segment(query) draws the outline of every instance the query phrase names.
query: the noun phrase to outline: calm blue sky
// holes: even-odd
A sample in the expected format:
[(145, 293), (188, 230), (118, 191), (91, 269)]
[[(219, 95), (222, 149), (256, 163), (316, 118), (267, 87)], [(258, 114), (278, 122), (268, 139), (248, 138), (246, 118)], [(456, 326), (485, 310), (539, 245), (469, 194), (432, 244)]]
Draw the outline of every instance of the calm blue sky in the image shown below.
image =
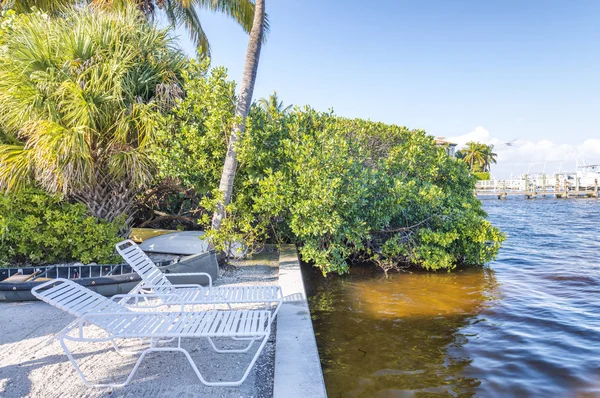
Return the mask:
[[(358, 117), (424, 129), (430, 134), (451, 137), (459, 141), (473, 137), (495, 144), (500, 151), (514, 151), (514, 146), (507, 147), (501, 143), (516, 139), (536, 154), (538, 143), (552, 144), (552, 153), (537, 154), (540, 161), (559, 162), (574, 157), (600, 158), (600, 1), (586, 0), (400, 0), (396, 1), (266, 0), (272, 30), (262, 52), (254, 98), (267, 97), (274, 89), (286, 104), (310, 105), (319, 110), (333, 109), (341, 116)], [(202, 12), (201, 18), (213, 49), (213, 65), (225, 65), (232, 79), (240, 80), (248, 37), (234, 22), (218, 15)], [(528, 151), (518, 156), (500, 156), (506, 161), (520, 166), (533, 155)], [(182, 43), (191, 55), (194, 51), (184, 32), (179, 32)]]

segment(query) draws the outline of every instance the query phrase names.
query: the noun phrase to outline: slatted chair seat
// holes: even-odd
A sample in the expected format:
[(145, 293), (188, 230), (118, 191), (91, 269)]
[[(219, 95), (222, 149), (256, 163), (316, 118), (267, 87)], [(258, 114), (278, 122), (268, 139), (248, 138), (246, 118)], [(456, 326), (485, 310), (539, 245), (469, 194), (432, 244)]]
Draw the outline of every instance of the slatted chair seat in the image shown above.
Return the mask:
[(231, 286), (224, 286), (220, 287), (213, 287), (212, 289), (184, 288), (177, 289), (177, 295), (167, 300), (171, 303), (179, 303), (210, 304), (228, 303), (233, 304), (260, 302), (277, 302), (280, 298), (280, 288), (277, 286), (247, 286), (241, 287)]
[[(271, 331), (272, 315), (270, 311), (262, 310), (218, 310), (187, 312), (147, 312), (133, 311), (110, 299), (88, 289), (70, 280), (58, 278), (35, 287), (32, 291), (34, 296), (78, 318), (77, 322), (64, 329), (57, 336), (70, 361), (85, 384), (94, 387), (121, 387), (129, 383), (146, 354), (155, 351), (176, 351), (184, 353), (200, 381), (208, 386), (236, 386), (243, 383), (264, 347)], [(64, 341), (70, 340), (87, 342), (110, 341), (115, 349), (120, 352), (114, 339), (147, 339), (151, 340), (151, 346), (143, 351), (126, 381), (119, 384), (89, 384)], [(205, 380), (187, 351), (181, 347), (181, 338), (207, 338), (212, 348), (219, 353), (238, 353), (247, 352), (256, 340), (263, 339), (250, 364), (240, 380), (230, 382), (226, 381), (210, 382)], [(245, 349), (218, 349), (212, 339), (217, 337), (246, 339), (250, 342)], [(85, 324), (92, 324), (104, 330), (109, 337), (103, 338), (86, 338), (84, 332)], [(159, 341), (177, 339), (178, 343), (177, 347), (156, 347)], [(78, 336), (72, 336), (68, 333), (78, 328)]]
[[(111, 321), (104, 324), (104, 328), (120, 338), (137, 338), (141, 337), (166, 338), (180, 337), (182, 338), (195, 337), (249, 337), (264, 336), (267, 332), (267, 325), (270, 315), (270, 311), (213, 311), (177, 313), (162, 317), (151, 314), (139, 312), (134, 315), (129, 314), (115, 315)], [(95, 324), (101, 317), (88, 316), (88, 322)]]

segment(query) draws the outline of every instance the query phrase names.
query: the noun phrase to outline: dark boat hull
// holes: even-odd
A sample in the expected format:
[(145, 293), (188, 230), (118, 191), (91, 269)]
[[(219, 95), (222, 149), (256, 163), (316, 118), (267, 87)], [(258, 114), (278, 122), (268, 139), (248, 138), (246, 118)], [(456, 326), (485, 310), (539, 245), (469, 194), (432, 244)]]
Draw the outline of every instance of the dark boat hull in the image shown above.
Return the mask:
[[(116, 294), (125, 294), (131, 291), (141, 280), (137, 273), (133, 272), (119, 275), (103, 276), (97, 276), (93, 277), (72, 279), (78, 283), (105, 296), (112, 296)], [(179, 262), (164, 266), (159, 268), (166, 274), (175, 273), (184, 273), (205, 272), (211, 275), (213, 280), (217, 278), (218, 265), (214, 251), (212, 251), (182, 258)], [(47, 279), (30, 282), (0, 282), (0, 301), (28, 301), (37, 299), (31, 293), (31, 289), (49, 280)], [(178, 276), (169, 279), (176, 284), (186, 284), (191, 283), (204, 285), (208, 283), (208, 278), (201, 276)]]

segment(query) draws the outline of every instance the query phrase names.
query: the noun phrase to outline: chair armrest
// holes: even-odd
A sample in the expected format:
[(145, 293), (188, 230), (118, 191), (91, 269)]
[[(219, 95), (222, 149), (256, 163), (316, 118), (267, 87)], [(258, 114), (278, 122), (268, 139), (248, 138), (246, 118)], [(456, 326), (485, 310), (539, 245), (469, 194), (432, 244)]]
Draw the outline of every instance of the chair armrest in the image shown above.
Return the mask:
[(194, 288), (205, 289), (205, 287), (199, 284), (174, 284), (170, 286), (160, 285), (146, 285), (146, 284), (140, 287), (140, 292), (142, 288), (143, 289), (155, 289), (159, 288), (163, 289), (170, 288), (176, 289), (183, 288)]
[[(118, 304), (130, 308), (156, 308), (167, 305), (176, 304), (180, 304), (180, 302), (167, 302), (167, 299), (172, 298), (173, 295), (161, 293), (144, 293), (142, 294), (119, 294), (112, 297), (111, 296), (111, 300), (118, 300)], [(148, 303), (148, 298), (160, 298), (164, 300), (161, 303), (156, 305), (151, 305), (139, 306), (140, 299)], [(134, 304), (128, 304), (129, 299), (134, 299)], [(181, 304), (181, 312), (185, 311), (184, 310), (184, 306), (182, 301)]]
[[(77, 319), (80, 320), (87, 320), (91, 317), (121, 317), (134, 318), (143, 314), (139, 313), (133, 312), (88, 312)], [(178, 314), (179, 316), (180, 312), (154, 311), (149, 312), (144, 312), (143, 315), (156, 315), (165, 316)]]

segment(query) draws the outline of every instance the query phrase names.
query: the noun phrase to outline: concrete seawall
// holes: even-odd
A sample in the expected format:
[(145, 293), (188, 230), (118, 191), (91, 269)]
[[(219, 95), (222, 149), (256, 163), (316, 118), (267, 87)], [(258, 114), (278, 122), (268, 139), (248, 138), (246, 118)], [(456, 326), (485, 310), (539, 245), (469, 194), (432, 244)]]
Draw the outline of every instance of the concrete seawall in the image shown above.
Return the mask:
[(327, 396), (311, 318), (303, 282), (298, 255), (294, 245), (282, 245), (280, 252), (279, 282), (285, 297), (277, 318), (274, 394), (274, 398), (284, 398), (305, 397), (318, 398)]

